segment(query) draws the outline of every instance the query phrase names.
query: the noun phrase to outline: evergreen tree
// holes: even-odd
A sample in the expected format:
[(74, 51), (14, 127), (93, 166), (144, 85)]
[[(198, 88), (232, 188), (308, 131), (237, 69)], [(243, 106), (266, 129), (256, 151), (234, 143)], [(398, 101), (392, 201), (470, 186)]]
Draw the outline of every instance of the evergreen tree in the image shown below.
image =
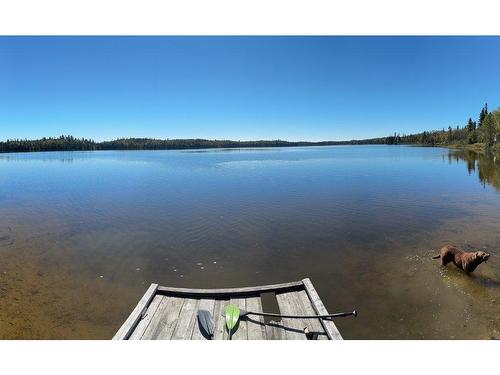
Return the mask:
[(488, 148), (492, 147), (496, 143), (497, 137), (497, 129), (495, 121), (495, 117), (493, 113), (488, 113), (485, 117), (483, 121), (483, 125), (481, 127), (480, 135), (480, 139), (486, 146)]
[(488, 113), (488, 111), (487, 102), (484, 107), (482, 109), (480, 113), (479, 121), (478, 126), (479, 127), (481, 127), (483, 124), (483, 122)]
[(476, 123), (470, 118), (469, 119), (467, 125), (468, 132), (470, 133), (474, 131), (475, 131), (476, 127)]

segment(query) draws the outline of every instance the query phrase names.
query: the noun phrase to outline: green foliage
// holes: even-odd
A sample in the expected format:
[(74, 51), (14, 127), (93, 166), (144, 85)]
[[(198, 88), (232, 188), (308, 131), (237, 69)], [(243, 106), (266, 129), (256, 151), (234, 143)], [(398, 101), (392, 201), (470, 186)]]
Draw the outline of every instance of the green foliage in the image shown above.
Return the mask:
[(486, 143), (487, 147), (492, 147), (500, 141), (500, 108), (492, 112), (488, 112), (487, 103), (482, 109), (480, 113), (479, 125), (470, 118), (464, 127), (457, 126), (456, 128), (449, 126), (447, 130), (424, 131), (424, 132), (415, 134), (391, 137), (386, 137), (384, 143), (389, 144), (411, 144), (432, 145), (465, 144), (476, 144), (478, 141)]
[(57, 138), (44, 138), (37, 140), (8, 140), (5, 142), (0, 142), (0, 152), (23, 152), (46, 151), (75, 151), (94, 150), (98, 149), (98, 145), (92, 140), (82, 138), (78, 139), (71, 136), (61, 136)]
[(500, 137), (500, 109), (499, 109), (487, 114), (484, 118), (481, 126), (479, 130), (479, 139), (489, 148), (493, 147), (496, 144)]
[[(335, 145), (352, 144), (365, 143), (365, 141), (336, 141), (314, 142), (290, 142), (279, 140), (238, 141), (224, 140), (188, 139), (179, 139), (167, 140), (144, 138), (135, 138), (119, 139), (111, 141), (97, 142), (85, 139), (78, 139), (71, 136), (63, 136), (56, 138), (44, 138), (36, 140), (8, 140), (4, 142), (0, 142), (0, 152), (24, 152), (47, 151), (81, 151), (104, 150), (160, 150), (183, 149), (226, 148), (280, 147)], [(383, 138), (376, 140), (367, 140), (366, 143), (379, 143), (383, 143)]]
[(476, 129), (476, 122), (474, 121), (470, 118), (469, 118), (467, 126), (467, 131), (468, 129), (469, 134), (475, 131)]
[(474, 144), (478, 142), (477, 132), (475, 130), (471, 132), (470, 132), (468, 136), (468, 144)]

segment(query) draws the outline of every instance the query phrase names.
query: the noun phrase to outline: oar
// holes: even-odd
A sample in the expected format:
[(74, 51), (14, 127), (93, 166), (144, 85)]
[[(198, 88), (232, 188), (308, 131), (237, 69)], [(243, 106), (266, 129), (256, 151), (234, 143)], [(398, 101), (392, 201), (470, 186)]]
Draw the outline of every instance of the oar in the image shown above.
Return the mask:
[(209, 311), (205, 310), (198, 310), (198, 311), (197, 315), (200, 326), (205, 332), (208, 336), (209, 341), (213, 338), (214, 332), (214, 324), (213, 320), (212, 315)]
[(357, 311), (336, 313), (332, 314), (316, 315), (290, 315), (273, 313), (257, 312), (248, 311), (241, 309), (234, 305), (231, 304), (226, 307), (225, 311), (225, 315), (226, 325), (228, 329), (229, 336), (229, 340), (231, 340), (233, 330), (240, 318), (249, 315), (254, 315), (274, 317), (284, 318), (301, 319), (331, 319), (339, 317), (353, 316), (357, 317)]
[(257, 312), (248, 311), (240, 309), (239, 312), (239, 318), (244, 317), (248, 315), (254, 315), (274, 317), (284, 318), (309, 319), (317, 318), (322, 319), (329, 319), (341, 317), (352, 316), (350, 315), (357, 317), (357, 313), (356, 309), (351, 312), (343, 312), (331, 314), (319, 315), (290, 315), (273, 313)]
[(231, 304), (226, 307), (225, 311), (225, 315), (226, 325), (228, 329), (228, 335), (230, 341), (232, 338), (232, 332), (235, 327), (236, 326), (241, 315), (241, 310), (236, 306)]

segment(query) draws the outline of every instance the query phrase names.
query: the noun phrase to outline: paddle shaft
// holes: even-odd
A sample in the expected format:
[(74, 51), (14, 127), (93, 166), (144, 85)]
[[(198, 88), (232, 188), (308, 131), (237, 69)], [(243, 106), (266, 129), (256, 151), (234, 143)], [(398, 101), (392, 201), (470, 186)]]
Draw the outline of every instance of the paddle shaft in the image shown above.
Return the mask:
[(272, 313), (244, 311), (241, 311), (240, 316), (252, 315), (267, 316), (272, 317), (287, 318), (308, 319), (315, 318), (324, 319), (328, 319), (340, 317), (344, 317), (352, 315), (356, 317), (358, 312), (355, 310), (351, 312), (344, 312), (331, 314), (321, 315), (288, 315)]

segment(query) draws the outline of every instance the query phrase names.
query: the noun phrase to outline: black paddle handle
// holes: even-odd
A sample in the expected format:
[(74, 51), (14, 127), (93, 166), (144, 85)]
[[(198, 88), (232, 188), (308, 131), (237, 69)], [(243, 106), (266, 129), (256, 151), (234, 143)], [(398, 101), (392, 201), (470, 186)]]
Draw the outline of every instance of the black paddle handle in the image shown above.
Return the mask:
[(323, 319), (330, 319), (340, 317), (344, 317), (353, 315), (353, 316), (357, 317), (357, 311), (353, 310), (352, 312), (343, 312), (331, 314), (321, 315), (289, 315), (273, 313), (255, 312), (246, 312), (241, 316), (250, 315), (254, 315), (285, 318), (310, 319), (316, 318)]

